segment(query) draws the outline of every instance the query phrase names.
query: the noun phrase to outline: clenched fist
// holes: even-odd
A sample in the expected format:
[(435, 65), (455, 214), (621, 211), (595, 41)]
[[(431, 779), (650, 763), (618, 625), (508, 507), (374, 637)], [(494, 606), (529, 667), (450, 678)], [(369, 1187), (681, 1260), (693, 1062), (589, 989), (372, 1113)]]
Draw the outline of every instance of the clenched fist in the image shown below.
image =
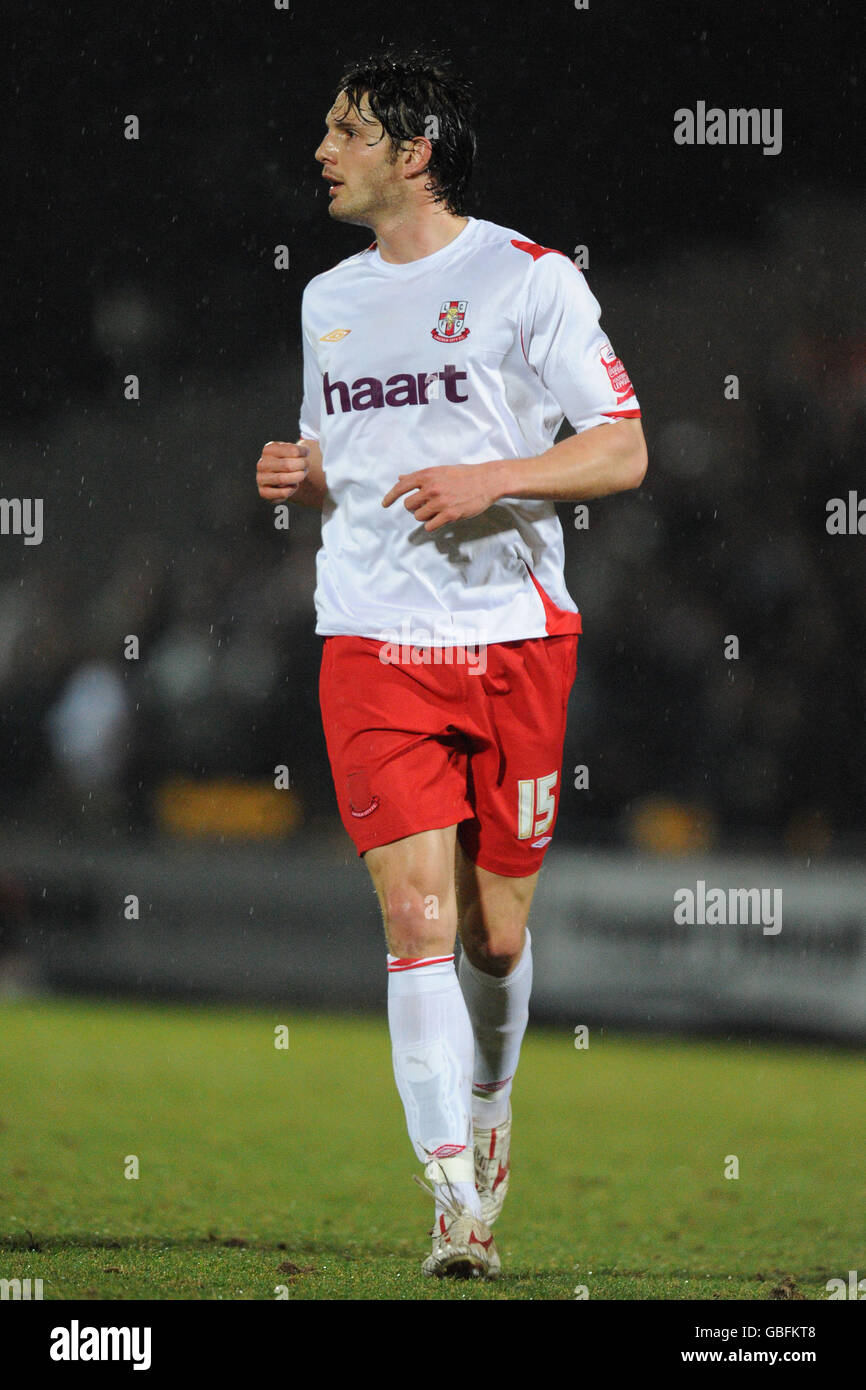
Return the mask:
[(286, 501), (292, 497), (307, 477), (308, 471), (307, 459), (309, 452), (308, 445), (276, 441), (270, 441), (264, 447), (257, 465), (257, 483), (259, 495), (265, 500), (274, 503)]

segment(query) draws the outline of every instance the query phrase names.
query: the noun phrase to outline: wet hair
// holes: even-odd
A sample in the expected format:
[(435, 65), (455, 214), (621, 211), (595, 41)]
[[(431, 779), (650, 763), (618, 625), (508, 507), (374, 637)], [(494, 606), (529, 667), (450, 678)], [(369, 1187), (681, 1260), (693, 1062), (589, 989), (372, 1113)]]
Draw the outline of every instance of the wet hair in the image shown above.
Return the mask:
[(380, 122), (391, 143), (391, 158), (394, 162), (404, 142), (425, 134), (432, 142), (432, 154), (426, 171), (428, 178), (426, 185), (435, 202), (443, 203), (453, 214), (465, 216), (465, 198), (476, 152), (475, 99), (470, 83), (450, 71), (450, 61), (442, 55), (415, 51), (403, 54), (392, 51), (376, 54), (349, 67), (341, 76), (337, 94), (345, 92), (350, 108), (361, 118), (360, 103), (366, 93), (372, 115)]

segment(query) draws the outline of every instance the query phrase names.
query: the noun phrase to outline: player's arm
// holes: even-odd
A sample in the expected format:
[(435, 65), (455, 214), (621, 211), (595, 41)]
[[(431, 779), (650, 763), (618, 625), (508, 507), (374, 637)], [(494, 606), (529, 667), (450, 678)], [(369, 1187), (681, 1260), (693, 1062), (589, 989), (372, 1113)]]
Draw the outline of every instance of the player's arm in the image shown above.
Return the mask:
[(520, 329), (527, 365), (541, 380), (577, 433), (532, 458), (504, 459), (485, 464), (495, 501), (505, 497), (570, 502), (591, 500), (639, 487), (647, 470), (647, 453), (636, 394), (623, 364), (600, 326), (600, 307), (579, 270), (565, 255), (545, 254), (535, 263), (527, 280)]
[(493, 501), (506, 497), (560, 501), (587, 501), (639, 487), (647, 470), (647, 449), (640, 419), (623, 419), (596, 426), (559, 442), (536, 457), (496, 460), (482, 464)]
[(297, 505), (321, 509), (327, 492), (320, 445), (315, 439), (301, 437), (296, 443), (271, 441), (265, 445), (257, 465), (257, 482), (259, 495), (265, 500), (274, 504), (290, 500)]
[(589, 500), (638, 487), (647, 471), (647, 451), (639, 419), (625, 419), (593, 427), (555, 445), (536, 457), (491, 460), (476, 464), (436, 466), (401, 476), (382, 501), (386, 507), (407, 494), (404, 506), (430, 531), (457, 520), (476, 516), (502, 498), (522, 498), (561, 501)]

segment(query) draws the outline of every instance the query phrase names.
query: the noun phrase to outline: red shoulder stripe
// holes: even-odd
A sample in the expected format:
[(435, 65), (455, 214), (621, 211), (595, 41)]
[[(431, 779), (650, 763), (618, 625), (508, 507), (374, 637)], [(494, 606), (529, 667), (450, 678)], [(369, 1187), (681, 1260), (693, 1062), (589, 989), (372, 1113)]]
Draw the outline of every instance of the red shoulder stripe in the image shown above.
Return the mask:
[(555, 254), (562, 255), (569, 259), (565, 254), (553, 248), (544, 247), (539, 244), (527, 241), (523, 241), (512, 239), (511, 243), (515, 248), (523, 251), (532, 256), (534, 261), (546, 254)]

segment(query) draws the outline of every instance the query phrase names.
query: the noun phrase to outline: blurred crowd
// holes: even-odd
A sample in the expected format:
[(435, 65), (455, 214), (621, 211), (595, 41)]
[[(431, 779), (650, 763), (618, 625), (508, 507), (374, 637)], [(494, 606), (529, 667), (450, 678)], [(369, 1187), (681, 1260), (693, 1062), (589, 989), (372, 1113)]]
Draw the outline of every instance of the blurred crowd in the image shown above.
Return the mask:
[[(866, 603), (862, 536), (827, 533), (827, 502), (855, 487), (866, 410), (866, 343), (837, 344), (838, 362), (828, 362), (826, 343), (799, 337), (782, 345), (756, 391), (720, 410), (712, 423), (698, 418), (670, 419), (651, 437), (650, 472), (640, 493), (595, 504), (589, 529), (572, 548), (568, 579), (587, 616), (570, 722), (574, 762), (588, 765), (600, 819), (609, 824), (647, 801), (667, 798), (691, 809), (712, 842), (809, 856), (828, 850), (862, 853), (866, 824), (863, 785), (866, 768)], [(584, 815), (580, 833), (591, 828), (592, 815)]]
[[(154, 793), (172, 774), (203, 780), (229, 776), (273, 784), (275, 766), (284, 764), (310, 815), (323, 808), (323, 757), (315, 679), (320, 644), (293, 564), (292, 541), (278, 542), (263, 504), (257, 525), (199, 535), (189, 549), (179, 551), (154, 534), (125, 535), (108, 567), (108, 576), (86, 602), (59, 565), (43, 566), (30, 584), (7, 581), (0, 594), (0, 751), (4, 818), (32, 824), (56, 823), (124, 834), (154, 827)], [(295, 549), (310, 551), (301, 539)]]

